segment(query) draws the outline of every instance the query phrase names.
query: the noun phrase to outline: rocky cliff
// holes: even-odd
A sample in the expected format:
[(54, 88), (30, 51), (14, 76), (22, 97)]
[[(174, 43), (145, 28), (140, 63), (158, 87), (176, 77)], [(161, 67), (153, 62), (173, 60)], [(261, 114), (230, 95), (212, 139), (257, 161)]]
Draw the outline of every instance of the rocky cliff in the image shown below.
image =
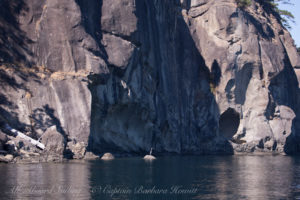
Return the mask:
[(235, 0), (150, 0), (26, 0), (16, 1), (2, 0), (0, 8), (0, 80), (1, 84), (0, 99), (0, 109), (1, 121), (42, 141), (47, 147), (40, 155), (82, 158), (89, 152), (97, 154), (108, 151), (123, 153), (139, 153), (149, 151), (151, 147), (157, 152), (190, 153), (201, 154), (206, 153), (261, 152), (281, 152), (290, 153), (297, 152), (300, 133), (299, 92), (297, 75), (300, 79), (300, 59), (290, 35), (282, 26), (275, 14), (263, 8), (258, 1), (253, 1), (252, 6), (242, 10), (237, 7)]

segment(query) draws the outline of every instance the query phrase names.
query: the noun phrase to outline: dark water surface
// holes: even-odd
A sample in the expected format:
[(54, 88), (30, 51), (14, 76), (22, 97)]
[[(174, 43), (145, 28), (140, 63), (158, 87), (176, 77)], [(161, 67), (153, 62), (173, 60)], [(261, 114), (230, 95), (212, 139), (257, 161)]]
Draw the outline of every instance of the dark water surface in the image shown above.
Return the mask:
[(0, 199), (118, 199), (122, 200), (129, 199), (300, 199), (300, 157), (280, 156), (183, 156), (172, 156), (170, 157), (162, 157), (152, 162), (147, 162), (140, 158), (125, 158), (108, 161), (86, 161), (62, 163), (27, 164), (0, 164)]

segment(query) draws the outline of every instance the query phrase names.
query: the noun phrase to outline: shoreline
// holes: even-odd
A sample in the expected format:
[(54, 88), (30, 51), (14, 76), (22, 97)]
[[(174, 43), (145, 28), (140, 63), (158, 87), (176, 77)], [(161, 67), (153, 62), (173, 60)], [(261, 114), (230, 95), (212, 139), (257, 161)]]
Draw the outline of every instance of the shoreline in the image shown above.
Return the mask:
[[(14, 157), (13, 160), (6, 162), (0, 161), (0, 163), (9, 164), (29, 164), (50, 163), (58, 163), (77, 162), (94, 161), (101, 160), (104, 162), (107, 162), (107, 160), (102, 160), (100, 156), (94, 155), (94, 157), (85, 157), (80, 159), (76, 159), (60, 158), (58, 157), (48, 160), (44, 157), (46, 156), (27, 157), (26, 158), (19, 156)], [(178, 154), (172, 153), (160, 154), (156, 155), (157, 159), (165, 157), (212, 157), (237, 156), (290, 156), (299, 156), (299, 154), (290, 154), (275, 152), (251, 152), (253, 153), (245, 152), (236, 152), (233, 154)], [(128, 158), (138, 158), (143, 159), (143, 155), (142, 154), (138, 155), (118, 154), (114, 154), (115, 158), (111, 160), (125, 159)], [(6, 154), (9, 155), (11, 154)]]

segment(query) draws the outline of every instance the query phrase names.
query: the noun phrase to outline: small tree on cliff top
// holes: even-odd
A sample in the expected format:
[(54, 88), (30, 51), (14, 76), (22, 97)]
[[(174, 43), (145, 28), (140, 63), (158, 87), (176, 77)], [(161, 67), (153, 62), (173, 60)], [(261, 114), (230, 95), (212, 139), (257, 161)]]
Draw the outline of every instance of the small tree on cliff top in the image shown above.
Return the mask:
[(294, 15), (290, 12), (291, 11), (279, 9), (279, 3), (285, 4), (289, 4), (292, 5), (290, 2), (290, 0), (260, 0), (260, 3), (265, 7), (263, 8), (268, 9), (277, 15), (282, 23), (286, 28), (291, 28), (289, 24), (289, 22), (295, 23), (294, 19)]
[[(279, 9), (279, 3), (287, 4), (291, 4), (290, 1), (291, 0), (257, 0), (263, 7), (267, 12), (272, 12), (282, 23), (286, 28), (291, 28), (289, 24), (289, 22), (295, 23), (294, 22), (294, 17), (292, 13), (290, 11), (284, 10)], [(242, 8), (242, 9), (247, 7), (250, 6), (253, 0), (236, 0), (238, 7)]]

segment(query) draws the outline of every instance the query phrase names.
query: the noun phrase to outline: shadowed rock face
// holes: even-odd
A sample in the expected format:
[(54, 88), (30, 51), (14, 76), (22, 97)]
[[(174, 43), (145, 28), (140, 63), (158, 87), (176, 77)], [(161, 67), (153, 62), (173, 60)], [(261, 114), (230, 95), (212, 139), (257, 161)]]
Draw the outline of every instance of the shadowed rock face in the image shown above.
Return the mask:
[(233, 109), (229, 108), (220, 116), (219, 125), (219, 129), (220, 133), (222, 133), (225, 138), (230, 139), (234, 136), (237, 131), (240, 122), (240, 118), (239, 114), (235, 111)]
[[(238, 10), (234, 0), (217, 1), (191, 0), (172, 1), (124, 0), (68, 0), (53, 0), (49, 1), (23, 0), (17, 5), (9, 1), (1, 1), (6, 11), (0, 13), (0, 53), (1, 62), (0, 71), (0, 114), (8, 124), (25, 132), (29, 132), (36, 138), (40, 137), (51, 128), (51, 149), (58, 149), (68, 157), (81, 158), (84, 154), (83, 149), (97, 153), (109, 152), (134, 153), (148, 152), (152, 146), (156, 152), (197, 153), (230, 153), (234, 151), (273, 151), (290, 153), (297, 151), (297, 144), (299, 124), (298, 119), (299, 96), (297, 76), (300, 60), (289, 33), (281, 26), (273, 15), (264, 11), (257, 2), (244, 11)], [(63, 149), (53, 147), (53, 139), (56, 133)]]

